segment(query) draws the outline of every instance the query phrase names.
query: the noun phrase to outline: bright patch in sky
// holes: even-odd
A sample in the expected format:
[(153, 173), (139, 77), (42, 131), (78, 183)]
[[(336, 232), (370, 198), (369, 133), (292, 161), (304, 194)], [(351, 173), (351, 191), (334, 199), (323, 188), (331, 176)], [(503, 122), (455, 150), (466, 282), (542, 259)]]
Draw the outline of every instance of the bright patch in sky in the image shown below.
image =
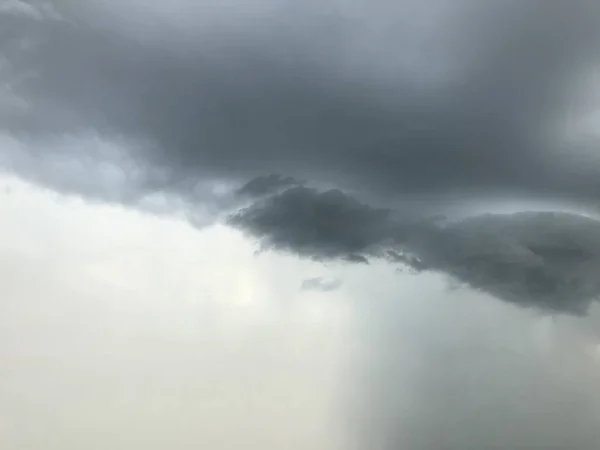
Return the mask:
[[(0, 376), (0, 443), (5, 449), (30, 448), (64, 449), (89, 448), (222, 448), (340, 448), (339, 398), (343, 391), (341, 370), (349, 347), (350, 311), (331, 294), (325, 302), (322, 298), (299, 302), (301, 277), (319, 272), (320, 268), (279, 256), (253, 257), (253, 245), (228, 228), (216, 227), (198, 231), (182, 221), (163, 219), (118, 207), (88, 205), (75, 198), (64, 198), (9, 177), (1, 178), (0, 217), (11, 219), (0, 221), (0, 276), (2, 288), (0, 327), (2, 372)], [(267, 276), (271, 269), (287, 279), (285, 284)]]

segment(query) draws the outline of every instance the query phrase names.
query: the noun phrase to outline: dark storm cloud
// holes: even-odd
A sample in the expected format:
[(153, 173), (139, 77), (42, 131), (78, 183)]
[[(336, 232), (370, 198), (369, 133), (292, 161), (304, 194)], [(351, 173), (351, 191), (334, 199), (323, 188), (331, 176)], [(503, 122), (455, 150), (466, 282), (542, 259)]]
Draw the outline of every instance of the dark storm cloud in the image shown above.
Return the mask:
[(31, 108), (5, 122), (15, 134), (86, 131), (92, 128), (107, 136), (120, 135), (149, 144), (134, 155), (141, 170), (153, 171), (157, 167), (169, 174), (150, 189), (179, 189), (185, 198), (194, 180), (216, 176), (242, 184), (255, 177), (277, 172), (299, 179), (323, 181), (393, 199), (417, 194), (443, 196), (450, 192), (515, 194), (597, 200), (600, 168), (589, 153), (556, 135), (572, 110), (578, 112), (575, 91), (599, 61), (600, 34), (598, 3), (590, 0), (481, 1), (420, 2), (352, 1), (332, 3), (270, 1), (247, 8), (241, 3), (225, 7), (183, 0), (172, 7), (156, 5), (142, 8), (135, 1), (56, 2), (54, 9), (64, 16), (62, 21), (31, 19), (27, 27), (11, 27), (12, 43), (30, 34), (38, 44), (10, 58), (14, 67), (40, 74), (24, 81), (18, 91)]
[(291, 186), (300, 184), (298, 181), (291, 177), (286, 177), (276, 174), (272, 174), (267, 176), (262, 176), (254, 178), (242, 186), (237, 192), (238, 195), (244, 197), (259, 197), (277, 192)]
[(341, 286), (341, 281), (337, 279), (331, 279), (320, 277), (311, 278), (304, 280), (301, 284), (301, 290), (306, 291), (313, 291), (328, 292), (333, 291), (337, 289)]
[(396, 225), (390, 220), (391, 210), (373, 208), (338, 190), (319, 191), (313, 188), (298, 186), (256, 202), (232, 215), (228, 219), (228, 223), (245, 231), (259, 240), (263, 248), (292, 252), (299, 255), (317, 260), (330, 259), (345, 259), (351, 261), (366, 261), (366, 257), (379, 252), (379, 247), (397, 233)]
[(600, 222), (583, 216), (563, 213), (528, 212), (505, 215), (486, 215), (472, 218), (444, 227), (435, 235), (415, 246), (415, 250), (422, 262), (415, 266), (446, 273), (472, 287), (512, 303), (545, 311), (585, 314), (593, 301), (600, 300), (600, 283), (597, 276), (600, 271)]
[(318, 260), (337, 259), (355, 262), (367, 262), (370, 257), (382, 258), (408, 267), (417, 273), (428, 271), (444, 273), (469, 286), (508, 302), (541, 310), (585, 315), (592, 301), (600, 299), (600, 221), (573, 214), (536, 212), (476, 216), (456, 222), (423, 221), (410, 223), (388, 210), (374, 209), (339, 191), (321, 191), (305, 187), (295, 187), (256, 203), (230, 217), (230, 223), (256, 237), (264, 248), (279, 250)]

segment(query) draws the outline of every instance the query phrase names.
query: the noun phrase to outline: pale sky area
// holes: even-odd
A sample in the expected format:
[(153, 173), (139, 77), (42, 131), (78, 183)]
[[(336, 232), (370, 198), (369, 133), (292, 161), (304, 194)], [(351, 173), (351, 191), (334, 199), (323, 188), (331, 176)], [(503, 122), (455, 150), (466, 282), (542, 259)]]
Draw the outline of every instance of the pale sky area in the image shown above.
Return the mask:
[(87, 205), (78, 200), (65, 199), (12, 178), (2, 177), (1, 217), (12, 217), (1, 221), (0, 260), (2, 286), (0, 400), (0, 444), (3, 449), (152, 448), (292, 448), (296, 449), (341, 448), (343, 417), (340, 400), (344, 390), (344, 370), (352, 344), (352, 312), (339, 295), (300, 294), (299, 287), (304, 276), (322, 274), (323, 268), (277, 256), (253, 257), (253, 246), (234, 232), (219, 226), (199, 232), (183, 222), (158, 218), (117, 207)]
[[(317, 449), (384, 448), (388, 439), (406, 448), (457, 448), (502, 442), (503, 448), (545, 447), (559, 440), (587, 449), (600, 437), (600, 362), (595, 355), (598, 342), (593, 319), (550, 319), (458, 288), (438, 276), (401, 275), (384, 263), (366, 267), (313, 263), (274, 253), (255, 255), (256, 245), (233, 230), (217, 225), (199, 231), (184, 221), (65, 197), (6, 175), (1, 178), (0, 215), (11, 219), (0, 221), (1, 308), (0, 435), (2, 449), (163, 448), (265, 449), (270, 448)], [(319, 277), (338, 279), (342, 286), (331, 293), (301, 290), (303, 280)]]
[(171, 0), (0, 0), (0, 450), (157, 449), (290, 450), (597, 450), (600, 445), (600, 8), (598, 0)]

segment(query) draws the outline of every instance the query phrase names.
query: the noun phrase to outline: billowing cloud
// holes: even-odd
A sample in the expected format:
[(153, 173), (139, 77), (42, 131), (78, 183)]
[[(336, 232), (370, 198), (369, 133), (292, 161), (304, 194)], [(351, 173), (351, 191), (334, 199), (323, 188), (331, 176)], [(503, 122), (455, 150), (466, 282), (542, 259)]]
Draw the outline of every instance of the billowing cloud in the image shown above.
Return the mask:
[(276, 174), (272, 174), (267, 176), (262, 176), (254, 178), (239, 188), (237, 192), (239, 196), (246, 197), (261, 197), (266, 195), (275, 193), (291, 186), (297, 185), (301, 184), (298, 181), (291, 177), (286, 177)]
[(416, 267), (444, 272), (474, 288), (493, 295), (503, 300), (520, 305), (553, 312), (564, 312), (576, 314), (586, 314), (592, 301), (600, 300), (600, 283), (597, 276), (600, 271), (600, 222), (583, 216), (561, 213), (530, 212), (505, 215), (487, 215), (471, 218), (443, 228), (438, 234), (416, 246), (421, 263)]
[(600, 271), (600, 222), (580, 215), (561, 213), (537, 212), (475, 216), (455, 222), (426, 221), (408, 222), (388, 210), (374, 209), (339, 191), (320, 191), (306, 187), (295, 187), (256, 203), (232, 216), (230, 222), (258, 239), (263, 247), (286, 251), (317, 260), (336, 259), (365, 263), (369, 257), (383, 258), (410, 268), (416, 272), (431, 271), (444, 273), (469, 286), (515, 304), (547, 311), (585, 314), (593, 300), (600, 299), (600, 283), (597, 276)]
[(395, 224), (389, 220), (390, 210), (372, 208), (338, 190), (319, 191), (308, 187), (295, 187), (255, 203), (230, 216), (227, 223), (238, 227), (259, 239), (263, 248), (288, 251), (317, 260), (338, 258), (353, 261), (366, 258), (366, 256), (377, 252), (377, 247), (396, 232)]

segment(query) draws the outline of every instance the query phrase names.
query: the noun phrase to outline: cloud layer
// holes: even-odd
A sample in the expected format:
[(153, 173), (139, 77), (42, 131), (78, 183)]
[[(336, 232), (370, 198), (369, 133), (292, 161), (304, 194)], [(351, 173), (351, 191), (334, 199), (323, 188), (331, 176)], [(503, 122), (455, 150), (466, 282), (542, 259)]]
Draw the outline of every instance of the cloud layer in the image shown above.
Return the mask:
[(315, 259), (327, 259), (366, 260), (366, 255), (376, 252), (376, 247), (381, 241), (390, 237), (395, 230), (389, 220), (390, 210), (372, 208), (362, 203), (338, 190), (319, 191), (309, 187), (295, 187), (252, 204), (229, 217), (228, 223), (247, 231), (252, 235), (259, 238), (264, 248), (291, 251), (303, 256)]
[(547, 311), (584, 314), (592, 301), (600, 299), (600, 283), (596, 275), (600, 272), (600, 222), (583, 216), (565, 213), (535, 212), (476, 216), (455, 222), (424, 221), (408, 222), (393, 217), (391, 211), (372, 208), (339, 191), (320, 191), (305, 187), (295, 187), (257, 203), (231, 216), (229, 222), (257, 238), (263, 247), (283, 251), (318, 260), (337, 259), (366, 263), (370, 257), (382, 258), (407, 266), (417, 272), (432, 271), (444, 273), (471, 287), (512, 303)]
[(600, 166), (592, 139), (578, 131), (595, 107), (591, 87), (600, 66), (600, 13), (597, 2), (540, 0), (483, 3), (469, 0), (423, 2), (347, 1), (332, 3), (267, 0), (250, 8), (235, 0), (226, 5), (180, 0), (174, 6), (143, 6), (138, 1), (40, 2), (9, 1), (2, 9), (2, 81), (6, 94), (2, 107), (5, 141), (0, 150), (1, 166), (39, 183), (92, 199), (128, 204), (158, 212), (178, 212), (200, 226), (211, 216), (229, 214), (228, 223), (258, 238), (264, 248), (283, 250), (314, 259), (336, 259), (364, 263), (374, 256), (405, 264), (416, 271), (437, 270), (512, 303), (581, 314), (599, 290), (592, 277), (598, 255), (596, 222), (573, 216), (531, 214), (512, 216), (488, 216), (445, 225), (426, 219), (450, 200), (462, 202), (497, 197), (590, 203), (599, 201)]
[[(2, 14), (7, 36), (4, 53), (13, 70), (35, 74), (20, 81), (18, 93), (31, 108), (5, 122), (14, 134), (74, 133), (95, 129), (102, 134), (144, 141), (145, 149), (134, 153), (141, 170), (151, 173), (158, 167), (169, 175), (154, 188), (170, 189), (176, 183), (184, 196), (193, 180), (209, 177), (231, 178), (242, 184), (255, 177), (278, 173), (337, 184), (392, 199), (414, 195), (445, 196), (448, 192), (563, 197), (583, 201), (596, 200), (600, 166), (584, 144), (569, 141), (566, 131), (588, 105), (578, 97), (592, 71), (600, 61), (598, 5), (591, 0), (482, 3), (466, 0), (422, 4), (416, 1), (368, 3), (358, 0), (333, 3), (266, 1), (249, 10), (235, 0), (228, 8), (182, 0), (172, 7), (142, 7), (135, 0), (53, 4), (63, 20), (44, 19), (42, 5), (49, 11), (53, 2), (37, 3), (40, 14)], [(28, 25), (14, 26), (16, 19)]]
[(600, 268), (600, 222), (581, 216), (563, 213), (543, 213), (520, 213), (509, 215), (489, 215), (472, 218), (444, 228), (438, 237), (434, 237), (421, 246), (419, 256), (426, 267), (446, 273), (474, 288), (486, 292), (509, 302), (542, 310), (578, 314), (586, 313), (592, 301), (600, 299), (600, 283), (597, 278)]

